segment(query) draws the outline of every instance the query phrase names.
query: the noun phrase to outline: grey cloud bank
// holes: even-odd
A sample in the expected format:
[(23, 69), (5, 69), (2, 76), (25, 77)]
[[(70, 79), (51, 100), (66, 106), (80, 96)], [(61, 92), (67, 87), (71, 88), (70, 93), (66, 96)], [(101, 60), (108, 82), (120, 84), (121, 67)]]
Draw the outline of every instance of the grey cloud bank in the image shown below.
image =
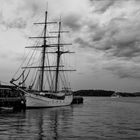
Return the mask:
[[(121, 79), (128, 80), (132, 81), (137, 84), (136, 90), (140, 90), (140, 88), (137, 88), (140, 77), (140, 24), (140, 0), (72, 0), (71, 2), (67, 0), (49, 0), (50, 5), (48, 9), (51, 11), (50, 13), (54, 20), (56, 18), (56, 14), (63, 13), (62, 18), (65, 27), (69, 28), (71, 32), (73, 42), (73, 46), (75, 46), (77, 53), (78, 60), (82, 60), (83, 64), (78, 62), (77, 66), (78, 72), (76, 73), (80, 73), (80, 68), (85, 75), (80, 74), (81, 78), (76, 78), (76, 75), (73, 81), (78, 81), (76, 84), (73, 82), (77, 87), (76, 88), (87, 87), (86, 84), (90, 85), (91, 84), (91, 88), (96, 88), (96, 82), (98, 83), (98, 87), (105, 87), (108, 89), (112, 89), (110, 81), (114, 81), (115, 84), (120, 82)], [(11, 28), (14, 35), (18, 33), (22, 36), (27, 33), (29, 29), (28, 25), (30, 24), (33, 19), (41, 18), (41, 12), (47, 7), (45, 1), (41, 0), (0, 0), (1, 4), (0, 17), (0, 29), (4, 26), (8, 32)], [(84, 79), (87, 72), (90, 76), (90, 82), (83, 83), (85, 81), (89, 81)], [(20, 44), (26, 44), (21, 41), (21, 43), (16, 43), (12, 45), (16, 47), (16, 51)], [(126, 90), (130, 90), (130, 83), (127, 83), (124, 88)], [(1, 50), (4, 45), (9, 43), (6, 43), (2, 40), (0, 43)], [(22, 34), (17, 31), (17, 29), (22, 29)], [(100, 72), (106, 76), (102, 78)], [(21, 55), (18, 54), (14, 57), (16, 58)], [(0, 55), (1, 56), (6, 53), (2, 52)], [(108, 81), (105, 84), (101, 81)], [(112, 77), (112, 75), (117, 76), (119, 77)], [(4, 31), (0, 30), (2, 37), (2, 32)], [(102, 79), (106, 77), (106, 80)], [(9, 44), (10, 49), (11, 44)], [(19, 53), (21, 50), (19, 48)], [(93, 77), (96, 76), (96, 79)], [(58, 13), (55, 11), (59, 11)], [(83, 82), (81, 83), (81, 79)]]

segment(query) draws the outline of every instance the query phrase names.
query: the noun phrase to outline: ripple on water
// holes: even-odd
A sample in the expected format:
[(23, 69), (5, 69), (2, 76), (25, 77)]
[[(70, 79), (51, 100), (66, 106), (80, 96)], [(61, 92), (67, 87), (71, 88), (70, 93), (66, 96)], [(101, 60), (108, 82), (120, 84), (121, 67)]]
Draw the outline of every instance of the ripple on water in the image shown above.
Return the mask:
[(126, 140), (132, 139), (139, 140), (140, 138), (140, 118), (139, 120), (140, 112), (140, 98), (124, 98), (113, 100), (111, 98), (94, 97), (90, 98), (85, 98), (84, 104), (80, 105), (76, 105), (59, 108), (38, 109), (28, 110), (24, 112), (16, 113), (0, 113), (0, 140), (26, 140), (24, 139), (33, 140), (79, 140), (83, 139), (88, 140)]

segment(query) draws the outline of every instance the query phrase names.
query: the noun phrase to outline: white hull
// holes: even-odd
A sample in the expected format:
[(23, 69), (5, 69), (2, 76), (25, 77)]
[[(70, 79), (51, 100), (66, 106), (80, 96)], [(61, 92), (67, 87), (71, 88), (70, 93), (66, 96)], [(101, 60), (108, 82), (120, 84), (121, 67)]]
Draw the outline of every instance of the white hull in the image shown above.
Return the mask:
[(65, 94), (65, 98), (63, 100), (61, 99), (55, 99), (49, 98), (41, 95), (29, 94), (31, 93), (25, 95), (26, 97), (26, 107), (29, 108), (42, 108), (53, 107), (66, 106), (71, 104), (73, 100), (73, 96), (72, 94), (66, 95)]

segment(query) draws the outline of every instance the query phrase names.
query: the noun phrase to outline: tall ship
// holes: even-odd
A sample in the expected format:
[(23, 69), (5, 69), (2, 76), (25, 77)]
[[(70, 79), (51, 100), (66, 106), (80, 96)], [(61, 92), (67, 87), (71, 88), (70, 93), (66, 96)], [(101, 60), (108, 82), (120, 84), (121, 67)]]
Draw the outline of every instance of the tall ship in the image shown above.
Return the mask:
[[(67, 50), (65, 50), (65, 46), (69, 45), (73, 45), (70, 43), (66, 43), (62, 42), (62, 35), (63, 35), (69, 31), (62, 30), (62, 22), (61, 20), (57, 22), (49, 22), (48, 19), (48, 13), (49, 12), (45, 11), (45, 18), (44, 22), (36, 23), (33, 24), (42, 25), (43, 27), (43, 31), (41, 35), (36, 37), (30, 37), (31, 39), (35, 39), (36, 43), (32, 46), (28, 46), (25, 48), (30, 48), (31, 53), (28, 54), (27, 58), (25, 58), (23, 63), (20, 68), (19, 73), (18, 71), (16, 75), (10, 82), (10, 83), (16, 86), (18, 91), (19, 90), (25, 95), (26, 99), (26, 107), (29, 108), (35, 108), (56, 107), (69, 105), (72, 103), (73, 99), (73, 95), (72, 91), (70, 87), (70, 83), (68, 80), (68, 71), (74, 71), (76, 70), (66, 69), (64, 64), (65, 60), (62, 58), (66, 58), (66, 54), (70, 53), (74, 53)], [(49, 26), (51, 26), (53, 25), (57, 28), (49, 28)]]

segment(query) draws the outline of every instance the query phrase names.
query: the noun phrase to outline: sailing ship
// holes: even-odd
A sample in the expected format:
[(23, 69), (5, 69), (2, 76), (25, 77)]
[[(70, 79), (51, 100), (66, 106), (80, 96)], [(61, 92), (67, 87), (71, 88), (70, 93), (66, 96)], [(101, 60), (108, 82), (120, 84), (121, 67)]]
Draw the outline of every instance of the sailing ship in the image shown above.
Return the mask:
[[(49, 12), (45, 11), (45, 22), (35, 23), (33, 24), (43, 25), (43, 29), (42, 36), (35, 37), (31, 37), (29, 38), (34, 38), (42, 40), (41, 44), (39, 41), (33, 46), (29, 46), (25, 48), (31, 48), (33, 52), (29, 58), (28, 62), (26, 62), (27, 66), (21, 67), (22, 71), (22, 72), (17, 79), (13, 78), (10, 82), (12, 84), (16, 86), (18, 90), (20, 90), (25, 95), (26, 99), (26, 107), (29, 108), (35, 108), (52, 107), (56, 107), (69, 105), (72, 103), (73, 99), (73, 95), (72, 91), (70, 87), (70, 82), (67, 82), (67, 77), (66, 72), (70, 71), (74, 71), (76, 70), (63, 69), (66, 68), (62, 64), (64, 63), (62, 58), (63, 54), (72, 53), (74, 53), (69, 51), (69, 50), (65, 51), (65, 45), (73, 45), (71, 44), (62, 42), (61, 37), (63, 33), (68, 33), (68, 31), (62, 30), (62, 21), (56, 22), (49, 22), (48, 19), (48, 13)], [(33, 75), (34, 78), (29, 78), (31, 82), (28, 87), (24, 85), (32, 71), (34, 71), (32, 75)], [(55, 24), (57, 27), (57, 31), (56, 29), (53, 31), (49, 31), (48, 26), (52, 26), (50, 25)], [(34, 66), (37, 55), (35, 52), (40, 52), (40, 56), (38, 61), (37, 66)], [(53, 62), (52, 55), (54, 55), (55, 59)], [(19, 83), (16, 82), (18, 81)]]

